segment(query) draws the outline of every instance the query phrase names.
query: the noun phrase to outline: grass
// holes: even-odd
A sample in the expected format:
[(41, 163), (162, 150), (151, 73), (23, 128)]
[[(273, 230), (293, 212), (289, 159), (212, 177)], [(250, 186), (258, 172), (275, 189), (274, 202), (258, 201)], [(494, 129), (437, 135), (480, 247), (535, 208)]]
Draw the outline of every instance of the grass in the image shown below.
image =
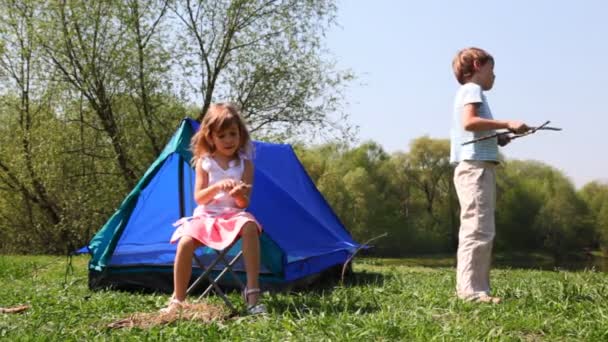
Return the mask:
[[(454, 271), (451, 267), (438, 265), (431, 267), (418, 266), (415, 259), (406, 259), (402, 265), (392, 260), (372, 259), (358, 259), (354, 267), (355, 275), (345, 285), (299, 293), (266, 295), (264, 300), (271, 314), (264, 317), (239, 317), (209, 324), (186, 321), (145, 329), (109, 329), (107, 324), (136, 313), (157, 311), (167, 300), (167, 294), (140, 294), (107, 291), (95, 292), (88, 291), (86, 265), (88, 257), (76, 257), (73, 261), (74, 272), (66, 274), (66, 258), (47, 256), (0, 256), (0, 308), (27, 303), (32, 307), (22, 314), (0, 314), (0, 340), (19, 341), (159, 340), (176, 341), (196, 340), (265, 341), (271, 340), (322, 341), (442, 341), (446, 340), (567, 341), (608, 341), (608, 274), (594, 271), (573, 272), (508, 269), (493, 269), (492, 278), (495, 293), (506, 300), (500, 305), (466, 303), (454, 298)], [(210, 302), (219, 303), (218, 298), (211, 297)], [(239, 303), (237, 293), (230, 296)]]

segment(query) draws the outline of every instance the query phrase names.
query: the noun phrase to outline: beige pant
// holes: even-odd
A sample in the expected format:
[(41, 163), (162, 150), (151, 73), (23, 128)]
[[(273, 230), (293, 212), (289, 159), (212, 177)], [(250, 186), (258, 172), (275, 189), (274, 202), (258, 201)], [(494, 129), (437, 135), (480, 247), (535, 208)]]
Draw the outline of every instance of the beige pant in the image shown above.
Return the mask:
[(457, 295), (464, 299), (474, 299), (480, 296), (490, 294), (490, 283), (489, 278), (492, 247), (495, 231), (495, 198), (496, 188), (495, 163), (480, 161), (464, 161), (459, 163), (455, 170), (454, 177), (454, 182), (461, 209), (460, 219), (459, 242), (457, 254), (457, 274), (456, 279)]

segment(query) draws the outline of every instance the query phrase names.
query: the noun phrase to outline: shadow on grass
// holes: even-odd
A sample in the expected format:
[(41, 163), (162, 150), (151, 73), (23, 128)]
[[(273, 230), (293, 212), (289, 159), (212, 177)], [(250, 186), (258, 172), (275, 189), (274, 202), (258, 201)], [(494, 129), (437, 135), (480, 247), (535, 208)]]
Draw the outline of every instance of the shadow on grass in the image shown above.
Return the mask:
[(493, 264), (493, 268), (504, 269), (544, 270), (549, 271), (579, 271), (592, 270), (602, 272), (608, 272), (608, 258), (582, 254), (572, 254), (557, 260), (550, 256), (542, 254), (522, 253), (511, 253), (509, 254), (498, 254), (494, 257)]
[(440, 268), (455, 267), (456, 263), (455, 255), (449, 254), (421, 254), (419, 255), (414, 255), (397, 258), (380, 258), (368, 257), (360, 258), (357, 263), (362, 265), (386, 267), (387, 266), (396, 266), (419, 267)]
[[(540, 253), (519, 252), (503, 253), (498, 252), (493, 255), (492, 268), (499, 269), (516, 269), (539, 270), (547, 270), (551, 271), (560, 270), (575, 271), (592, 270), (604, 272), (608, 272), (608, 258), (588, 255), (582, 255), (575, 254), (565, 257), (558, 261), (548, 255)], [(456, 254), (439, 254), (423, 255), (415, 255), (398, 258), (362, 258), (358, 261), (363, 265), (384, 267), (389, 266), (423, 267), (432, 268), (456, 268)]]
[[(337, 265), (327, 270), (320, 274), (315, 275), (306, 279), (302, 279), (282, 287), (272, 287), (266, 289), (270, 292), (279, 293), (324, 293), (339, 288), (345, 288), (372, 284), (382, 286), (384, 283), (384, 276), (382, 273), (365, 270), (354, 272), (350, 263), (344, 271), (342, 265)], [(342, 272), (345, 275), (342, 277)]]
[(382, 309), (381, 305), (374, 299), (359, 292), (334, 294), (329, 296), (317, 295), (310, 293), (298, 293), (280, 297), (274, 296), (268, 296), (264, 301), (271, 312), (281, 314), (287, 314), (296, 316), (311, 315), (317, 315), (322, 318), (325, 314), (332, 315), (340, 313), (357, 314), (368, 314), (376, 312)]
[(342, 264), (327, 271), (312, 281), (305, 284), (301, 282), (294, 286), (272, 291), (265, 301), (269, 309), (276, 313), (287, 312), (294, 315), (311, 314), (318, 314), (324, 312), (370, 313), (380, 310), (380, 305), (367, 292), (370, 284), (374, 287), (384, 287), (385, 277), (382, 273), (363, 271), (353, 272), (350, 266), (344, 271), (344, 279), (342, 279)]

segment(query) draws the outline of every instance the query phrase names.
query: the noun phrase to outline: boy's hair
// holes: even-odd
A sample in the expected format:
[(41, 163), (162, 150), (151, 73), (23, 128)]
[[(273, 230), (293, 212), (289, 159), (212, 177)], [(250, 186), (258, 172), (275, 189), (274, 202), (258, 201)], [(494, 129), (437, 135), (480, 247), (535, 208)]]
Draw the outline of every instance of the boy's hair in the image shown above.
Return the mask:
[(198, 132), (192, 137), (190, 145), (193, 156), (192, 162), (196, 162), (199, 157), (213, 153), (216, 149), (213, 143), (212, 134), (226, 129), (233, 124), (237, 125), (239, 132), (240, 139), (237, 151), (246, 155), (250, 155), (252, 147), (249, 133), (239, 111), (235, 105), (228, 103), (217, 103), (211, 104), (203, 119)]
[(482, 49), (474, 47), (471, 47), (460, 50), (454, 58), (452, 64), (454, 74), (460, 84), (466, 84), (475, 73), (474, 66), (474, 61), (478, 61), (481, 65), (485, 65), (488, 62), (494, 62), (494, 58), (489, 53)]

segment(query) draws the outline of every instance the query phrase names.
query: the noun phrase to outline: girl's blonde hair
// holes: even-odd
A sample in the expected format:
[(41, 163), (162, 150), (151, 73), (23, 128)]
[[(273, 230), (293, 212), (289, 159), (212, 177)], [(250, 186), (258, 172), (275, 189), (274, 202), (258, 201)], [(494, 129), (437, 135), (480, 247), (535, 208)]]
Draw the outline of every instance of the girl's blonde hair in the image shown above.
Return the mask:
[(485, 65), (488, 61), (494, 63), (494, 59), (489, 53), (482, 49), (474, 47), (471, 47), (460, 50), (454, 58), (452, 64), (453, 70), (456, 78), (460, 84), (466, 84), (474, 74), (474, 61), (478, 61), (481, 65)]
[(241, 153), (251, 157), (252, 149), (250, 135), (242, 118), (237, 107), (229, 103), (218, 103), (211, 104), (202, 121), (199, 131), (191, 139), (190, 147), (193, 154), (193, 158), (192, 162), (194, 162), (199, 158), (206, 155), (212, 154), (216, 149), (213, 143), (212, 134), (226, 129), (233, 124), (237, 125), (239, 132), (240, 139), (237, 154)]

